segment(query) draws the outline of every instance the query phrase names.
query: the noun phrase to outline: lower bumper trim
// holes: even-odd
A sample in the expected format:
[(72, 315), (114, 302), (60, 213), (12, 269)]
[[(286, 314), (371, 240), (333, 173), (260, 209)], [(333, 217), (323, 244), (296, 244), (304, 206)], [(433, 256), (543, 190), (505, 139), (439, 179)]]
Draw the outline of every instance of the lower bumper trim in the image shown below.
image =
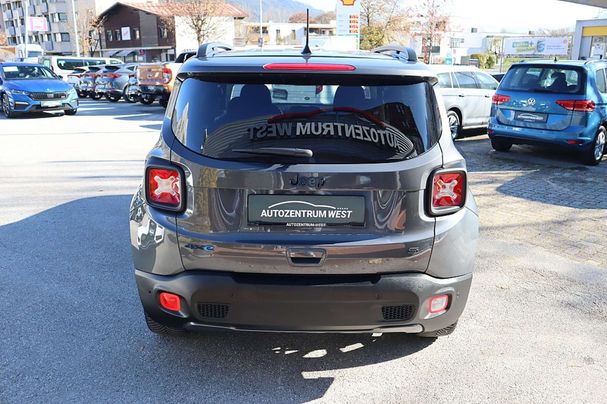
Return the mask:
[(419, 324), (379, 327), (367, 329), (355, 329), (341, 330), (337, 329), (315, 330), (271, 329), (248, 327), (241, 327), (225, 325), (214, 325), (190, 322), (183, 327), (187, 330), (192, 331), (219, 330), (226, 330), (248, 332), (277, 333), (300, 333), (311, 334), (332, 333), (349, 334), (372, 333), (408, 333), (415, 334), (423, 332), (424, 330), (423, 326)]

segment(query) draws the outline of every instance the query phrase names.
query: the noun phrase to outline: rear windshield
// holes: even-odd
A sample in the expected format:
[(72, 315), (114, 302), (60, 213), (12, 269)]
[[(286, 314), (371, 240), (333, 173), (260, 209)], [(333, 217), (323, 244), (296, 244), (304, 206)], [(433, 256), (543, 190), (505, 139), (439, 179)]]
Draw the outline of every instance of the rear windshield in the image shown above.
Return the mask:
[(437, 107), (432, 86), (425, 82), (406, 84), (382, 84), (366, 85), (340, 84), (336, 81), (298, 83), (291, 81), (264, 80), (235, 82), (205, 80), (197, 78), (188, 78), (183, 83), (177, 82), (175, 90), (178, 94), (172, 114), (172, 128), (177, 138), (188, 148), (207, 157), (232, 161), (302, 163), (372, 163), (398, 161), (413, 158), (425, 152), (437, 142), (440, 131)]
[(500, 85), (500, 89), (511, 91), (531, 91), (557, 93), (579, 94), (583, 93), (585, 84), (585, 76), (581, 69), (558, 66), (518, 66), (511, 68), (503, 79)]

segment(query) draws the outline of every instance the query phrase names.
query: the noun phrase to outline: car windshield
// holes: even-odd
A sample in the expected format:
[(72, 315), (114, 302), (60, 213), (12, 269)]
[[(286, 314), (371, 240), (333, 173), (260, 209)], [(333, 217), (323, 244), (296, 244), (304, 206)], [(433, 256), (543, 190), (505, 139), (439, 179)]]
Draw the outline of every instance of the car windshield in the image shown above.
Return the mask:
[(7, 80), (31, 80), (50, 79), (54, 79), (58, 78), (47, 68), (42, 66), (14, 65), (9, 65), (7, 66), (2, 66), (1, 68), (3, 72), (4, 78)]
[(581, 94), (584, 90), (584, 75), (581, 69), (558, 66), (515, 66), (511, 68), (501, 82), (500, 89), (508, 91), (528, 91), (558, 93)]
[(174, 104), (172, 129), (179, 140), (190, 149), (207, 157), (228, 160), (266, 162), (270, 156), (272, 162), (286, 162), (327, 163), (370, 163), (396, 161), (413, 158), (423, 153), (436, 143), (439, 136), (438, 113), (432, 87), (429, 83), (389, 84), (376, 83), (369, 85), (340, 84), (336, 81), (308, 80), (302, 83), (268, 80), (253, 82), (221, 82), (191, 78), (175, 85), (179, 94)]

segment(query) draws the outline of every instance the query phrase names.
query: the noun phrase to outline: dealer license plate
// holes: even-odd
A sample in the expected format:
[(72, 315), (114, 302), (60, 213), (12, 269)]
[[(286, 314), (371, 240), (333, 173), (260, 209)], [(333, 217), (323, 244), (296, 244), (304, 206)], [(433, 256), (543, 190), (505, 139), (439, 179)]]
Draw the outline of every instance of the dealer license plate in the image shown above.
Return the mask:
[(61, 106), (61, 101), (42, 101), (41, 104), (42, 107), (56, 107)]
[(248, 219), (249, 223), (266, 224), (281, 224), (289, 226), (306, 225), (363, 225), (365, 216), (365, 204), (364, 197), (360, 196), (294, 195), (250, 195), (248, 199)]

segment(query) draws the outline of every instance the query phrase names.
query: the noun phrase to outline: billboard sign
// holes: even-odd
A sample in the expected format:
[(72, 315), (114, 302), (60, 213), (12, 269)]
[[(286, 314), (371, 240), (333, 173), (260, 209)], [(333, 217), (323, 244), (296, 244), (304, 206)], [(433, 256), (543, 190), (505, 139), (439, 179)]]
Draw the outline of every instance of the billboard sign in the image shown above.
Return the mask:
[(504, 38), (504, 54), (509, 55), (553, 55), (566, 56), (569, 52), (569, 37), (521, 37), (517, 38)]
[(361, 0), (337, 0), (336, 14), (337, 26), (336, 34), (339, 36), (355, 36), (358, 38), (360, 35), (360, 22)]

